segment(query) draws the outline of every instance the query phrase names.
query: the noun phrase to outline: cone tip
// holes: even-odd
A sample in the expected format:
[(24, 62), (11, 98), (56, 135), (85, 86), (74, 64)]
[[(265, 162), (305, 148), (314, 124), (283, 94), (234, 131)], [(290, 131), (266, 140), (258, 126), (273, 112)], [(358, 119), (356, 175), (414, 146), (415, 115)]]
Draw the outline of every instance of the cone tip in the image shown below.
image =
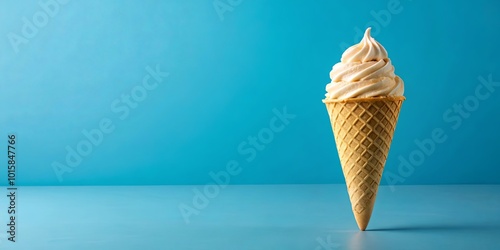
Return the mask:
[(368, 223), (368, 221), (357, 221), (358, 226), (360, 230), (361, 231), (365, 231), (367, 227)]
[(369, 223), (371, 216), (372, 209), (368, 209), (361, 213), (355, 213), (355, 219), (360, 231), (365, 231)]

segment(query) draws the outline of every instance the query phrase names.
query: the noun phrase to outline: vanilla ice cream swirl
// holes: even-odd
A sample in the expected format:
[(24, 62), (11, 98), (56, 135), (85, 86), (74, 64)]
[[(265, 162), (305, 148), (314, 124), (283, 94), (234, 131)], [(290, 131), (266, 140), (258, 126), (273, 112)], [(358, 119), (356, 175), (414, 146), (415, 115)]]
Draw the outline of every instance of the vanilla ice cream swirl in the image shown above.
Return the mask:
[(361, 42), (347, 49), (343, 54), (340, 62), (334, 65), (330, 73), (331, 82), (326, 87), (326, 99), (337, 99), (360, 98), (388, 96), (403, 96), (404, 92), (404, 85), (403, 80), (394, 73), (394, 68), (384, 47), (369, 35), (371, 30), (368, 27)]

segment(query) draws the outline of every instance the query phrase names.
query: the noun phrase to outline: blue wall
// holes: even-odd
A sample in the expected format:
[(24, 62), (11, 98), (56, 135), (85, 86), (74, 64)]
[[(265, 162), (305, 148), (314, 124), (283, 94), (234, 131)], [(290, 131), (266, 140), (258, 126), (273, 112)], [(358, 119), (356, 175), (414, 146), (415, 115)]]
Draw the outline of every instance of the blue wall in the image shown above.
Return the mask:
[[(217, 178), (229, 177), (232, 184), (299, 183), (343, 183), (343, 178), (326, 110), (322, 102), (331, 67), (339, 60), (344, 46), (357, 43), (361, 37), (357, 33), (372, 25), (372, 35), (386, 47), (399, 75), (405, 80), (407, 100), (403, 107), (384, 175), (383, 184), (431, 184), (500, 183), (500, 163), (498, 159), (500, 91), (500, 55), (500, 4), (496, 1), (378, 1), (232, 1), (234, 7), (225, 2), (184, 0), (152, 1), (39, 1), (47, 5), (26, 1), (2, 1), (0, 12), (0, 132), (6, 140), (0, 146), (0, 152), (6, 152), (7, 133), (15, 133), (17, 137), (17, 185), (205, 184)], [(0, 184), (6, 185), (6, 169), (2, 172)], [(427, 148), (421, 149), (414, 140), (418, 140)]]

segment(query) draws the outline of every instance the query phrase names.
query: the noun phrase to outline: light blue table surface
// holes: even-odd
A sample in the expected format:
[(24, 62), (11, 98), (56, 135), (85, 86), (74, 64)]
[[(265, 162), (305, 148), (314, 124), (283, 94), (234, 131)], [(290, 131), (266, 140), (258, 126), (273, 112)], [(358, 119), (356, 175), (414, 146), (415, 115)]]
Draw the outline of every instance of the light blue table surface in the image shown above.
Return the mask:
[(259, 186), (228, 186), (214, 193), (203, 203), (198, 204), (197, 214), (192, 214), (187, 224), (179, 210), (180, 205), (193, 206), (194, 189), (203, 191), (204, 186), (45, 187), (19, 187), (17, 195), (17, 227), (16, 244), (6, 240), (7, 204), (5, 195), (0, 200), (0, 216), (2, 223), (0, 230), (0, 249), (55, 250), (105, 249), (109, 250), (148, 249), (212, 249), (216, 250), (233, 249), (308, 249), (312, 250), (327, 249), (500, 249), (500, 186), (474, 185), (452, 186), (411, 186), (381, 187), (368, 231), (360, 232), (352, 215), (345, 185), (263, 185)]

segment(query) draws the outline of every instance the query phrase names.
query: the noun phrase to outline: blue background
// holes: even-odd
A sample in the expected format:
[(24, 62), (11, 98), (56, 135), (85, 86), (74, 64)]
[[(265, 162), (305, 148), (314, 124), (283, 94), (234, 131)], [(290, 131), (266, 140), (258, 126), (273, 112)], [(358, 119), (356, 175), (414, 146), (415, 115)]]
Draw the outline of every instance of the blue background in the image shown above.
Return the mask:
[[(406, 100), (403, 107), (386, 167), (385, 176), (399, 176), (397, 184), (429, 184), (500, 183), (500, 163), (498, 159), (500, 86), (477, 104), (459, 124), (443, 119), (443, 115), (456, 104), (470, 100), (480, 82), (478, 77), (500, 81), (499, 49), (500, 5), (497, 1), (400, 1), (400, 11), (381, 21), (377, 14), (388, 13), (388, 1), (244, 1), (219, 16), (212, 1), (93, 1), (58, 3), (59, 9), (27, 43), (13, 45), (8, 34), (22, 35), (23, 16), (32, 21), (43, 8), (37, 1), (0, 1), (0, 130), (5, 140), (0, 146), (1, 152), (6, 152), (6, 135), (12, 132), (17, 135), (18, 185), (117, 185), (204, 184), (213, 181), (208, 173), (222, 171), (230, 160), (238, 161), (243, 171), (231, 178), (231, 184), (334, 183), (344, 182), (327, 113), (322, 102), (331, 67), (339, 61), (344, 44), (352, 45), (360, 40), (357, 31), (372, 25), (372, 35), (385, 46), (398, 74), (404, 79)], [(74, 169), (59, 181), (53, 169), (54, 162), (64, 163), (68, 146), (73, 148), (84, 139), (81, 131), (97, 128), (102, 118), (109, 118), (115, 127)], [(148, 73), (146, 67), (157, 67), (171, 74), (122, 120), (111, 109), (111, 103), (137, 86)], [(297, 116), (248, 163), (246, 155), (238, 153), (238, 145), (268, 126), (274, 115), (273, 109), (284, 110)], [(414, 171), (402, 172), (400, 158), (407, 159), (419, 149), (414, 141), (430, 138), (434, 129), (443, 129), (447, 139), (412, 167)], [(6, 178), (2, 176), (0, 184), (6, 185)], [(392, 184), (386, 177), (381, 184)]]

